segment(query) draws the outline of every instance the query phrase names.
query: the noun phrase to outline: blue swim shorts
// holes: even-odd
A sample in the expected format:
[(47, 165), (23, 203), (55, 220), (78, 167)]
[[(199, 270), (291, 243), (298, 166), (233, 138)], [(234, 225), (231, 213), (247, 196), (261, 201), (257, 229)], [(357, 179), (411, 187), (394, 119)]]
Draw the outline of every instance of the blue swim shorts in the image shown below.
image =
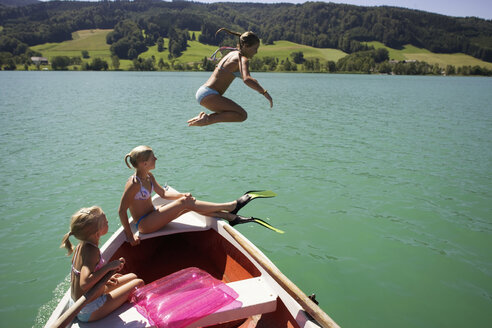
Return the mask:
[(203, 85), (197, 90), (196, 94), (196, 98), (199, 104), (200, 104), (203, 99), (208, 96), (214, 94), (219, 95), (219, 92), (207, 86)]
[[(82, 322), (88, 322), (92, 313), (99, 309), (99, 308), (103, 306), (107, 299), (107, 296), (108, 295), (104, 294), (99, 297), (93, 301), (89, 303), (78, 313), (77, 318)], [(70, 297), (70, 307), (74, 302)]]

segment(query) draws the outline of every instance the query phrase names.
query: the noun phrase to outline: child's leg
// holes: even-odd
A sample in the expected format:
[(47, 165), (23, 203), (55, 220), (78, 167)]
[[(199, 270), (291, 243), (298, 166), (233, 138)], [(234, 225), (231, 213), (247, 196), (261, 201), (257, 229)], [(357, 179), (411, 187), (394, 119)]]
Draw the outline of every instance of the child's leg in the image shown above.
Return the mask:
[(201, 126), (208, 125), (221, 122), (241, 122), (247, 120), (247, 112), (243, 108), (233, 101), (227, 98), (220, 95), (209, 95), (202, 100), (201, 105), (214, 112), (213, 114), (206, 114), (202, 112), (194, 118), (189, 120), (188, 122), (190, 126)]
[(181, 198), (171, 203), (160, 207), (155, 211), (146, 216), (139, 224), (138, 230), (142, 233), (150, 233), (158, 230), (181, 215), (188, 211), (194, 211), (204, 215), (217, 216), (214, 214), (219, 214), (224, 211), (229, 212), (233, 210), (236, 206), (236, 201), (225, 203), (216, 203), (206, 202), (189, 198)]
[(124, 280), (132, 278), (134, 279), (128, 280), (124, 284), (116, 288), (106, 295), (106, 301), (103, 306), (102, 306), (91, 314), (89, 321), (93, 321), (101, 319), (105, 317), (118, 308), (127, 301), (129, 295), (136, 287), (140, 287), (144, 284), (143, 280), (139, 279), (133, 274), (129, 274), (121, 277), (126, 277)]
[(133, 273), (129, 273), (124, 275), (119, 275), (116, 280), (117, 280), (117, 284), (112, 286), (106, 287), (105, 292), (106, 294), (111, 292), (113, 290), (120, 287), (125, 284), (135, 279), (138, 279), (137, 275)]

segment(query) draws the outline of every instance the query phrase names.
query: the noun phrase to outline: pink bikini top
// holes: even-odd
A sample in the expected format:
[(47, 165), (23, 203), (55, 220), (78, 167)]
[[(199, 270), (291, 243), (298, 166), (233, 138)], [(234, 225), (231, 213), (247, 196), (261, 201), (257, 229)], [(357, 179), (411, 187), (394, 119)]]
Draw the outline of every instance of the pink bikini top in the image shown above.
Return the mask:
[[(92, 243), (86, 241), (86, 243), (87, 243), (97, 248), (98, 248), (100, 257), (100, 259), (97, 265), (96, 266), (94, 271), (98, 271), (105, 263), (105, 260), (103, 259), (99, 249), (98, 246)], [(80, 271), (75, 268), (74, 265), (75, 260), (78, 254), (78, 252), (81, 246), (78, 246), (76, 249), (73, 259), (72, 264), (72, 270), (76, 275), (80, 276)]]

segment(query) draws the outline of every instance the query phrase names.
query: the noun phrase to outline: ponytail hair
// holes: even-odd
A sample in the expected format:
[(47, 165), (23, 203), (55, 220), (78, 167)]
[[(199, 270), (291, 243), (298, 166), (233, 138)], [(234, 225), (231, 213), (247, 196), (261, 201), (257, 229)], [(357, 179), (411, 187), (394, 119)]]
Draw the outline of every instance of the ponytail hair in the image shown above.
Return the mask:
[(131, 169), (132, 167), (128, 164), (128, 158), (131, 164), (135, 170), (138, 166), (138, 163), (142, 161), (147, 161), (152, 153), (153, 153), (153, 151), (150, 147), (141, 145), (143, 146), (141, 146), (135, 147), (131, 152), (126, 155), (125, 154), (124, 160), (127, 167)]
[(69, 239), (70, 236), (74, 236), (80, 240), (87, 240), (88, 238), (99, 230), (102, 221), (100, 219), (102, 214), (104, 213), (100, 207), (96, 206), (93, 206), (88, 208), (82, 208), (72, 215), (71, 220), (70, 227), (70, 231), (64, 235), (60, 248), (66, 248), (69, 255), (73, 253), (73, 246)]
[(235, 32), (225, 28), (220, 28), (218, 31), (217, 29), (216, 36), (219, 32), (224, 31), (232, 35), (239, 37), (239, 48), (240, 50), (244, 46), (250, 47), (261, 42), (260, 41), (259, 37), (254, 33), (255, 32), (249, 31), (243, 33)]
[(66, 254), (69, 255), (73, 253), (73, 246), (70, 241), (69, 238), (72, 234), (71, 230), (70, 232), (66, 233), (63, 238), (61, 243), (60, 248), (66, 248), (68, 253)]

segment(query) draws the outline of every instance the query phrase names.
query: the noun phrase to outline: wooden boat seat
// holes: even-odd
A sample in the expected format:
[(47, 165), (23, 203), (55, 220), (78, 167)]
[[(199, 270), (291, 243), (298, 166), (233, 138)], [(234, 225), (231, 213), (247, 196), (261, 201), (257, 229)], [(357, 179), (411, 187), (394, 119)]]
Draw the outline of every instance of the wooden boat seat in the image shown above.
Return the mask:
[(277, 295), (267, 284), (262, 277), (258, 277), (229, 283), (227, 285), (235, 290), (239, 295), (237, 300), (242, 303), (241, 307), (235, 308), (234, 307), (233, 303), (204, 318), (203, 318), (189, 326), (187, 328), (201, 327), (241, 319), (260, 314), (272, 312), (276, 310), (277, 302)]
[[(268, 285), (262, 277), (256, 277), (239, 281), (228, 283), (227, 285), (234, 289), (239, 295), (238, 300), (243, 304), (239, 307), (234, 307), (233, 303), (202, 319), (188, 326), (187, 328), (197, 328), (250, 317), (256, 315), (275, 311), (277, 306), (277, 295)], [(76, 320), (71, 327), (85, 327), (89, 328), (100, 327), (112, 327), (120, 325), (124, 322), (126, 327), (134, 328), (141, 327), (152, 327), (145, 318), (130, 304), (126, 303), (107, 317), (91, 323), (83, 323)]]

